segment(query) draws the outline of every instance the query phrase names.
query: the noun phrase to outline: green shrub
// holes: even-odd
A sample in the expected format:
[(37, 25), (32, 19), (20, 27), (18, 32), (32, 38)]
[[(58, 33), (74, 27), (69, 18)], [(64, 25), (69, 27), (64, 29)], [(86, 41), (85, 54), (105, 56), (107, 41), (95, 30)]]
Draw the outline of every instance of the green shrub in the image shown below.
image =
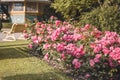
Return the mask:
[(120, 29), (119, 26), (120, 28), (120, 15), (119, 8), (116, 4), (116, 6), (109, 6), (95, 9), (92, 11), (81, 16), (83, 17), (79, 18), (81, 19), (80, 22), (83, 26), (84, 25), (87, 23), (91, 24), (98, 27), (100, 30), (105, 31), (106, 30), (115, 31), (119, 33)]
[(11, 28), (12, 24), (13, 23), (5, 22), (7, 23), (2, 23), (4, 29), (5, 28)]

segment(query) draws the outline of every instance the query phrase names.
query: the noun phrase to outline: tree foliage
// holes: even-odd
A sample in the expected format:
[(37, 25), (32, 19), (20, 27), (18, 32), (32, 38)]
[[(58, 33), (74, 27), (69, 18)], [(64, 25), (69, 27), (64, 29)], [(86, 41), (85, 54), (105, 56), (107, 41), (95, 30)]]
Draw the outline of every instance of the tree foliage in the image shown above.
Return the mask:
[(89, 23), (97, 27), (102, 30), (106, 30), (115, 31), (119, 32), (120, 30), (119, 25), (120, 27), (120, 0), (54, 0), (54, 2), (50, 5), (55, 9), (57, 10), (55, 11), (62, 13), (62, 16), (63, 14), (64, 18), (69, 19), (74, 18), (75, 20), (77, 19), (79, 21), (80, 25), (86, 25), (84, 24)]
[[(76, 17), (75, 18), (81, 15), (82, 13), (80, 12), (87, 12), (92, 10), (92, 8), (98, 6), (99, 6), (96, 1), (97, 0), (54, 0), (54, 1), (51, 6), (55, 9), (56, 9), (57, 12), (61, 12), (64, 16), (64, 17), (68, 19), (72, 18)], [(93, 7), (91, 7), (92, 5)]]

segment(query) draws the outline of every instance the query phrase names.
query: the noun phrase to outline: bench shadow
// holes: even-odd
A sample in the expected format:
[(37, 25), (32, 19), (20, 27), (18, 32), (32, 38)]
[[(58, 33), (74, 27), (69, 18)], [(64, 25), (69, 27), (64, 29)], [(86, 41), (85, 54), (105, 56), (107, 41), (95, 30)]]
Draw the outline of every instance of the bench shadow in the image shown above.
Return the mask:
[[(2, 78), (2, 80), (66, 80), (65, 78), (63, 79), (64, 76), (65, 76), (65, 75), (59, 72), (48, 72), (48, 73), (41, 73), (41, 74), (21, 74), (22, 75), (8, 76), (8, 77), (4, 77), (4, 78)], [(67, 80), (69, 80), (67, 79)]]
[(7, 59), (21, 58), (24, 58), (29, 57), (28, 53), (28, 49), (25, 47), (15, 47), (11, 48), (0, 48), (0, 60)]

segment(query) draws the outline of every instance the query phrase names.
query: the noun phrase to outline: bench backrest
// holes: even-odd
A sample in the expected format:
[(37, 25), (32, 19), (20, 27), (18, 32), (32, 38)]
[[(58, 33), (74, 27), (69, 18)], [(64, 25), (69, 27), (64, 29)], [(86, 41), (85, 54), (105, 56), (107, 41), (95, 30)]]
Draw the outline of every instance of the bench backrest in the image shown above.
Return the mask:
[(14, 23), (11, 28), (10, 32), (13, 33), (19, 33), (24, 31), (22, 30), (26, 30), (26, 29), (24, 25), (25, 24), (18, 24)]

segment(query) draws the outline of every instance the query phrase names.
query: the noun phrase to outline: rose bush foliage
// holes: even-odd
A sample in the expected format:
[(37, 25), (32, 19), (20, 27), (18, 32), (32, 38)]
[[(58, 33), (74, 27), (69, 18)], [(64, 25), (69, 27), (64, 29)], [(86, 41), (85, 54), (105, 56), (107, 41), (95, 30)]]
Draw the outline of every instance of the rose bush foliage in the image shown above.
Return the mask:
[(51, 16), (50, 20), (47, 22), (38, 22), (35, 24), (31, 26), (27, 25), (25, 26), (29, 29), (27, 30), (29, 31), (25, 32), (25, 38), (29, 39), (30, 41), (29, 47), (30, 49), (41, 50), (42, 55), (44, 55), (44, 59), (49, 62), (51, 60), (57, 60), (58, 62), (62, 62), (67, 69), (69, 69), (69, 70), (71, 74), (72, 75), (78, 79), (83, 80), (116, 80), (119, 78), (120, 68), (120, 36), (115, 32), (106, 31), (104, 32), (99, 31), (98, 29), (93, 26), (89, 24), (87, 24), (83, 27), (75, 27), (68, 22), (65, 21), (63, 22), (59, 20), (55, 20), (57, 19), (53, 16)]

